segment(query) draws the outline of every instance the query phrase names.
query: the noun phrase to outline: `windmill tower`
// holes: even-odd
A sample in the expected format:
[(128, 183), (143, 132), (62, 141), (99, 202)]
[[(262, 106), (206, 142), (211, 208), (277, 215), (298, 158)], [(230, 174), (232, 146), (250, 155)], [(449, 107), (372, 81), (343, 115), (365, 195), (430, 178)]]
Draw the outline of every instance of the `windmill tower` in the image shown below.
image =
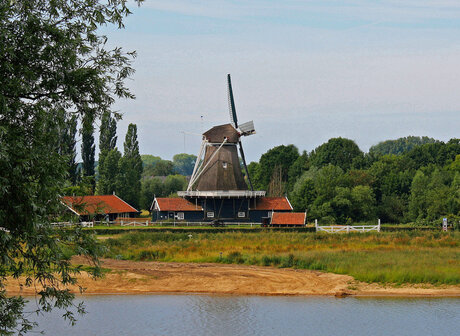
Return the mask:
[(235, 191), (248, 191), (248, 187), (243, 175), (238, 154), (239, 151), (244, 169), (248, 180), (250, 190), (253, 191), (253, 187), (249, 175), (242, 144), (241, 137), (251, 135), (255, 133), (253, 120), (239, 125), (238, 122), (232, 89), (230, 73), (227, 75), (228, 87), (228, 94), (230, 121), (231, 123), (215, 126), (204, 133), (200, 150), (186, 193), (216, 191), (234, 191), (233, 194), (239, 194)]

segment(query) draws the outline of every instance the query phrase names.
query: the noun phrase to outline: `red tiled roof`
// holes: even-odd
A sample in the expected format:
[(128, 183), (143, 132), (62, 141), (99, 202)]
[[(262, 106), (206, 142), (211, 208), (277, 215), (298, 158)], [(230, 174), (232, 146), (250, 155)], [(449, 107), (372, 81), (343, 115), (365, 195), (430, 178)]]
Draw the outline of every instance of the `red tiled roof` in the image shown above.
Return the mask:
[(157, 205), (160, 211), (200, 211), (204, 210), (202, 208), (199, 204), (197, 205), (185, 199), (181, 198), (156, 198)]
[(121, 199), (115, 195), (99, 195), (95, 196), (66, 196), (62, 197), (62, 202), (65, 204), (75, 212), (80, 215), (97, 214), (125, 213), (138, 212), (137, 210)]
[(288, 212), (284, 213), (274, 212), (272, 215), (271, 224), (274, 225), (304, 225), (305, 223), (305, 218), (306, 214), (304, 213), (296, 213)]
[(262, 197), (258, 199), (257, 200), (256, 207), (252, 210), (271, 210), (275, 211), (286, 210), (292, 211), (292, 207), (289, 202), (287, 198), (288, 197)]

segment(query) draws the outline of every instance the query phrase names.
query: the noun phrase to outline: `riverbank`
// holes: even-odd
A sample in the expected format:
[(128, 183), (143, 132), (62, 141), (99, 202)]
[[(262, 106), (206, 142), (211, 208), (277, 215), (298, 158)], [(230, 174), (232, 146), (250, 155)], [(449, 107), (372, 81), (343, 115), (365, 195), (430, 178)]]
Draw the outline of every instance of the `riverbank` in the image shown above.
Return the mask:
[(232, 264), (312, 270), (352, 276), (356, 280), (368, 283), (377, 283), (451, 285), (460, 285), (460, 233), (426, 232), (326, 234), (291, 232), (274, 232), (269, 230), (255, 233), (246, 232), (204, 233), (170, 232), (154, 233), (129, 233), (112, 236), (102, 241), (107, 248), (106, 258), (136, 261), (158, 261), (162, 262)]
[[(269, 267), (228, 264), (194, 263), (151, 262), (102, 259), (102, 267), (109, 269), (100, 280), (92, 280), (84, 271), (79, 277), (79, 284), (86, 289), (84, 294), (137, 294), (160, 293), (201, 293), (243, 295), (311, 295), (346, 296), (350, 295), (363, 296), (418, 296), (441, 297), (445, 296), (460, 297), (460, 286), (447, 285), (437, 286), (424, 284), (420, 285), (386, 286), (361, 282), (357, 281), (351, 276), (316, 271)], [(7, 290), (10, 295), (14, 294), (29, 295), (34, 293), (35, 287), (25, 287), (21, 289), (17, 280), (8, 280), (7, 285)], [(76, 256), (72, 262), (85, 265), (85, 259)], [(78, 293), (78, 287), (69, 287), (73, 292)]]

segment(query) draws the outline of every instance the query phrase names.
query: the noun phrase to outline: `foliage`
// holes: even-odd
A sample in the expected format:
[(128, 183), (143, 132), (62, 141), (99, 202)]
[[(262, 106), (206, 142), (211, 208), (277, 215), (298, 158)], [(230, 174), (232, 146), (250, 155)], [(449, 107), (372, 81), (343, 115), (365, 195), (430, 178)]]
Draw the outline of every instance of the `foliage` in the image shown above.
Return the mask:
[(178, 192), (177, 191), (185, 190), (187, 186), (187, 182), (186, 178), (182, 175), (170, 175), (163, 179), (156, 177), (148, 179), (144, 179), (142, 182), (141, 191), (141, 202), (140, 204), (142, 209), (149, 209), (153, 201), (154, 197), (170, 197)]
[[(460, 204), (459, 190), (460, 180), (460, 140), (452, 139), (446, 143), (439, 141), (432, 142), (424, 136), (421, 140), (429, 143), (416, 146), (400, 155), (390, 154), (383, 155), (375, 151), (364, 154), (352, 140), (340, 138), (335, 138), (320, 146), (309, 154), (305, 151), (300, 155), (296, 155), (297, 149), (292, 146), (277, 146), (264, 153), (259, 162), (251, 162), (247, 167), (257, 190), (267, 190), (269, 196), (281, 196), (287, 193), (295, 211), (307, 211), (309, 219), (319, 219), (327, 223), (346, 223), (350, 221), (364, 221), (381, 219), (383, 222), (400, 223), (412, 222), (430, 224), (444, 216), (458, 216)], [(421, 173), (428, 177), (422, 182), (417, 181)]]
[(94, 193), (95, 179), (95, 156), (94, 131), (94, 125), (93, 127), (94, 120), (94, 116), (90, 113), (86, 113), (83, 118), (81, 131), (82, 137), (82, 141), (81, 150), (83, 165), (83, 176), (87, 177), (91, 179), (92, 189), (92, 193)]
[(141, 155), (141, 157), (143, 164), (144, 167), (149, 165), (154, 166), (157, 162), (161, 160), (161, 157), (150, 155)]
[(310, 157), (311, 165), (322, 167), (326, 165), (331, 164), (339, 167), (346, 171), (351, 168), (354, 160), (361, 160), (364, 155), (354, 141), (343, 138), (331, 138), (328, 142), (318, 147), (311, 153)]
[(76, 144), (77, 122), (77, 115), (68, 116), (62, 111), (62, 116), (63, 120), (61, 121), (63, 125), (60, 130), (60, 141), (58, 150), (59, 154), (67, 158), (67, 169), (69, 182), (74, 186), (77, 182), (77, 165), (75, 161), (76, 153)]
[(116, 147), (107, 152), (102, 162), (99, 166), (100, 177), (98, 183), (98, 193), (102, 195), (108, 195), (118, 191), (117, 186), (119, 175), (120, 169), (119, 165), (120, 165), (121, 154)]
[[(116, 176), (118, 172), (118, 163), (117, 156), (118, 151), (116, 148), (116, 143), (117, 139), (116, 132), (117, 127), (116, 124), (116, 119), (111, 116), (111, 113), (105, 112), (102, 116), (101, 121), (99, 141), (99, 163), (98, 167), (99, 177), (97, 187), (97, 192), (101, 195), (110, 194), (115, 190)], [(111, 153), (110, 161), (107, 159), (110, 154)]]
[(195, 162), (197, 158), (195, 155), (185, 154), (187, 153), (180, 153), (182, 154), (178, 154), (174, 155), (173, 160), (174, 173), (179, 174), (186, 176), (191, 176), (194, 168)]
[(117, 178), (117, 193), (123, 200), (137, 209), (139, 208), (141, 186), (142, 160), (139, 151), (139, 146), (137, 138), (137, 126), (134, 124), (129, 124), (124, 144), (124, 152), (123, 157), (119, 159), (118, 173)]
[(407, 136), (409, 137), (404, 137), (393, 140), (388, 140), (381, 142), (376, 145), (372, 146), (369, 150), (370, 153), (377, 153), (382, 155), (389, 154), (403, 154), (409, 151), (418, 146), (430, 143), (435, 143), (439, 141), (429, 137), (423, 136), (424, 137), (412, 136)]
[(100, 132), (99, 143), (99, 149), (101, 153), (107, 152), (115, 148), (117, 140), (116, 132), (117, 128), (116, 119), (112, 117), (110, 112), (105, 111), (101, 118)]
[(292, 190), (297, 179), (302, 175), (302, 173), (310, 168), (310, 162), (308, 153), (304, 150), (303, 152), (294, 162), (290, 167), (288, 173), (288, 187), (287, 185), (288, 190)]
[(293, 145), (281, 145), (271, 149), (262, 155), (257, 168), (252, 164), (249, 165), (248, 170), (250, 171), (251, 179), (256, 189), (267, 190), (273, 178), (279, 178), (284, 185), (288, 180), (289, 169), (299, 156), (298, 148)]
[[(3, 293), (5, 277), (11, 275), (16, 278), (26, 277), (25, 286), (40, 285), (44, 288), (39, 292), (38, 311), (49, 311), (53, 306), (68, 310), (72, 305), (73, 295), (66, 290), (66, 285), (76, 282), (65, 250), (66, 246), (74, 249), (77, 254), (87, 255), (97, 265), (97, 257), (101, 253), (95, 240), (82, 230), (54, 230), (49, 223), (51, 214), (59, 213), (60, 207), (59, 195), (68, 177), (68, 155), (62, 156), (56, 150), (60, 132), (66, 126), (62, 120), (70, 120), (75, 115), (89, 130), (93, 121), (109, 110), (117, 97), (133, 97), (123, 83), (133, 72), (130, 65), (132, 54), (125, 54), (121, 48), (109, 49), (106, 44), (107, 38), (98, 34), (98, 27), (107, 24), (114, 24), (121, 27), (123, 18), (130, 13), (124, 1), (44, 1), (40, 0), (16, 1), (0, 1), (0, 200), (0, 304), (0, 330), (1, 334), (16, 333), (22, 334), (33, 326), (24, 316), (22, 299)], [(63, 314), (73, 323), (74, 315), (68, 311)], [(84, 170), (88, 175), (92, 174), (91, 167), (87, 165)], [(83, 307), (77, 307), (79, 313)]]

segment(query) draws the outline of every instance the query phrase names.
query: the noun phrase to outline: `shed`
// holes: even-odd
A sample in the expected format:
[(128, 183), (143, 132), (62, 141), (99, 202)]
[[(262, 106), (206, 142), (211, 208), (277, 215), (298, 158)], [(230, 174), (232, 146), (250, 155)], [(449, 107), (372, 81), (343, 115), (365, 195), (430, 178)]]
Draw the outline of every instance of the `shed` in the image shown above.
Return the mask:
[(306, 222), (306, 212), (304, 213), (286, 212), (273, 212), (271, 219), (270, 225), (273, 226), (305, 226)]
[(95, 195), (93, 196), (65, 196), (61, 198), (61, 202), (72, 212), (80, 217), (80, 220), (85, 221), (92, 219), (107, 219), (112, 221), (118, 218), (131, 218), (136, 217), (140, 212), (116, 195)]
[(292, 206), (289, 201), (287, 197), (261, 197), (251, 201), (250, 212), (251, 222), (262, 223), (265, 225), (269, 223), (273, 212), (275, 211), (280, 212), (289, 212), (293, 210)]
[(201, 205), (197, 203), (193, 203), (187, 199), (181, 198), (165, 198), (155, 197), (150, 210), (153, 215), (152, 221), (158, 221), (170, 219), (182, 220), (191, 221), (199, 221), (203, 219), (203, 209)]

